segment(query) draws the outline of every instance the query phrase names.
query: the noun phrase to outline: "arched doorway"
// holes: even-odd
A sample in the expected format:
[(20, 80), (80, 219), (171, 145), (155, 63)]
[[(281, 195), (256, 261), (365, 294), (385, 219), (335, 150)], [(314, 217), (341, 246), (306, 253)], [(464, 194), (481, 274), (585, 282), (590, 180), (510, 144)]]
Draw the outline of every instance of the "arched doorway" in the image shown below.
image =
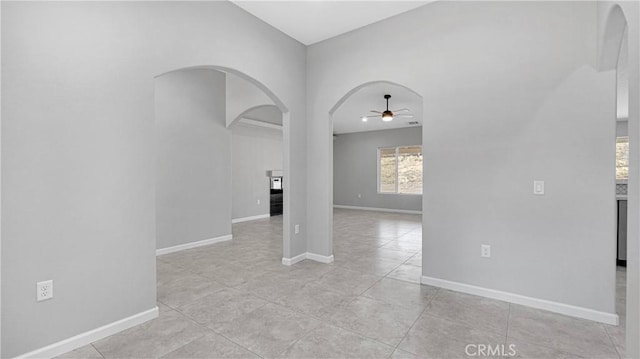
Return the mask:
[[(342, 96), (328, 112), (333, 138), (330, 148), (331, 169), (327, 179), (330, 184), (330, 216), (331, 236), (329, 245), (338, 264), (377, 275), (414, 283), (420, 283), (422, 258), (422, 194), (423, 190), (422, 137), (422, 96), (413, 90), (396, 82), (380, 80), (363, 83), (355, 87)], [(393, 112), (393, 118), (387, 122), (380, 117), (387, 108)]]
[[(174, 79), (180, 87), (177, 91), (191, 89), (194, 96), (205, 94), (200, 100), (204, 108), (216, 101), (218, 107), (216, 128), (196, 130), (186, 136), (183, 144), (173, 143), (171, 148), (165, 149), (165, 154), (176, 155), (182, 159), (170, 160), (174, 164), (191, 165), (199, 155), (195, 153), (177, 153), (199, 145), (207, 147), (208, 152), (219, 154), (221, 159), (215, 163), (221, 167), (210, 166), (207, 180), (202, 185), (217, 187), (218, 197), (210, 197), (206, 212), (194, 210), (202, 215), (202, 219), (197, 223), (188, 224), (189, 231), (203, 223), (208, 222), (202, 230), (189, 238), (183, 238), (177, 233), (170, 233), (167, 237), (172, 238), (181, 237), (177, 242), (167, 239), (163, 239), (162, 224), (158, 224), (158, 253), (168, 253), (231, 239), (231, 200), (230, 133), (227, 129), (246, 112), (260, 106), (269, 106), (275, 108), (281, 115), (282, 139), (283, 145), (282, 156), (284, 160), (281, 169), (286, 182), (290, 168), (288, 161), (289, 142), (289, 110), (275, 94), (258, 80), (240, 71), (222, 66), (205, 65), (190, 67), (169, 71), (155, 77), (157, 82), (170, 77), (178, 78), (183, 74), (192, 73), (191, 78), (186, 80)], [(283, 228), (278, 230), (283, 236), (282, 257), (289, 256), (289, 233), (290, 197), (285, 195), (283, 203)], [(193, 192), (197, 186), (180, 186), (181, 179), (179, 174), (169, 186), (173, 188), (169, 193), (188, 189)], [(175, 130), (170, 123), (166, 123), (168, 138), (158, 140), (158, 149), (162, 149), (163, 143), (170, 143), (177, 138), (170, 132)], [(200, 136), (207, 131), (221, 137), (214, 141), (207, 141), (203, 138), (196, 140), (194, 136)], [(230, 91), (228, 85), (231, 77), (235, 83), (242, 82), (243, 91)], [(157, 204), (170, 209), (174, 205), (160, 198), (156, 187)], [(158, 95), (156, 90), (156, 132), (159, 132)], [(182, 103), (166, 105), (162, 112), (171, 111)], [(165, 169), (167, 173), (183, 172), (183, 177), (187, 169)], [(170, 222), (167, 227), (173, 226), (180, 219), (168, 217)], [(170, 210), (178, 215), (185, 211), (174, 208)], [(208, 108), (209, 113), (198, 115), (211, 116), (215, 109)], [(195, 192), (186, 197), (201, 199)], [(251, 94), (244, 97), (240, 95), (250, 89)], [(204, 164), (211, 165), (211, 158), (207, 158)], [(207, 126), (212, 126), (211, 122), (199, 121)], [(193, 208), (187, 208), (186, 213), (194, 213)], [(163, 167), (157, 158), (157, 167)], [(199, 81), (207, 76), (210, 80)], [(215, 220), (204, 220), (207, 216)], [(204, 166), (191, 166), (196, 169)], [(203, 233), (214, 233), (208, 236)], [(164, 178), (158, 174), (156, 178)], [(227, 111), (230, 106), (233, 111)], [(188, 123), (184, 128), (190, 128)], [(171, 97), (164, 96), (164, 100)]]
[(623, 233), (627, 236), (622, 240), (618, 237), (618, 263), (626, 261), (627, 269), (618, 270), (616, 298), (616, 307), (620, 320), (619, 327), (606, 327), (621, 355), (632, 357), (640, 351), (637, 339), (639, 330), (637, 321), (638, 313), (638, 298), (637, 293), (638, 283), (638, 260), (636, 251), (626, 249), (637, 248), (638, 235), (637, 228), (638, 224), (637, 213), (638, 204), (637, 200), (638, 182), (637, 156), (638, 149), (637, 136), (633, 136), (632, 130), (637, 129), (637, 123), (629, 115), (629, 56), (628, 23), (620, 5), (600, 4), (599, 12), (601, 27), (598, 40), (599, 49), (598, 54), (598, 70), (603, 71), (616, 70), (616, 116), (617, 134), (628, 135), (628, 182), (616, 184), (617, 194), (622, 188), (625, 195), (622, 202), (624, 206), (617, 206), (626, 210), (628, 201), (629, 213), (626, 217), (626, 228), (618, 228), (618, 234)]

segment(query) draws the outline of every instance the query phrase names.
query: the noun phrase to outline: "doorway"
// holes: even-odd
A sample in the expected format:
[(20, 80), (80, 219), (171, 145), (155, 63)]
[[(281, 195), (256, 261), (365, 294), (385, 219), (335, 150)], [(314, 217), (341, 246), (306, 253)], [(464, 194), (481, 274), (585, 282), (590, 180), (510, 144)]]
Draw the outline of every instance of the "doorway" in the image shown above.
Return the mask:
[[(257, 166), (265, 164), (280, 170), (286, 179), (289, 168), (286, 153), (288, 112), (275, 96), (256, 81), (234, 70), (209, 66), (176, 70), (156, 77), (156, 228), (158, 263), (158, 298), (174, 305), (182, 304), (181, 289), (207, 287), (205, 278), (231, 287), (255, 275), (247, 268), (257, 260), (271, 260), (277, 267), (288, 251), (288, 233), (286, 226), (290, 209), (285, 202), (283, 217), (265, 224), (272, 233), (268, 244), (250, 240), (251, 234), (265, 229), (244, 224), (238, 229), (234, 223), (254, 221), (268, 217), (269, 195), (269, 180), (264, 168)], [(241, 246), (229, 247), (243, 239), (243, 250), (253, 252), (245, 266), (225, 259)], [(186, 269), (191, 273), (190, 280), (177, 280), (170, 273)], [(272, 150), (267, 153), (260, 152), (268, 144)], [(235, 257), (243, 258), (240, 252)]]
[[(412, 283), (420, 283), (422, 272), (422, 197), (423, 188), (422, 135), (422, 99), (420, 95), (401, 85), (386, 81), (375, 81), (358, 86), (343, 97), (330, 112), (333, 135), (331, 180), (333, 192), (332, 208), (333, 248), (335, 262), (344, 268)], [(392, 118), (382, 118), (387, 109), (391, 111)]]
[[(637, 228), (637, 197), (633, 195), (638, 189), (637, 149), (637, 137), (634, 133), (637, 129), (637, 119), (630, 119), (629, 45), (627, 20), (620, 5), (601, 3), (598, 8), (601, 25), (599, 36), (599, 51), (598, 66), (601, 71), (615, 70), (616, 80), (616, 107), (615, 111), (616, 125), (616, 191), (618, 218), (616, 252), (616, 293), (615, 310), (619, 317), (619, 325), (605, 327), (621, 356), (635, 356), (640, 350), (637, 339), (639, 330), (637, 320), (638, 302), (637, 291), (638, 287), (637, 266), (637, 246), (638, 235)], [(630, 264), (627, 272), (626, 264)]]

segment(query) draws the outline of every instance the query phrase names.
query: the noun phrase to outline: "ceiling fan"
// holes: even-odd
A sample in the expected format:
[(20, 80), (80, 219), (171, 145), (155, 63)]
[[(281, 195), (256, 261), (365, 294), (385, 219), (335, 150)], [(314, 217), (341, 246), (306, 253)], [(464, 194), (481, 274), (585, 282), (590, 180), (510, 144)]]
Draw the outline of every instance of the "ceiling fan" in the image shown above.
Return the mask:
[(389, 94), (385, 94), (384, 97), (386, 100), (386, 110), (384, 111), (370, 110), (377, 115), (371, 115), (362, 117), (363, 122), (365, 122), (369, 119), (372, 119), (381, 117), (383, 121), (387, 122), (391, 121), (395, 118), (411, 118), (415, 117), (411, 114), (406, 113), (410, 109), (404, 108), (392, 111), (389, 110), (389, 100), (392, 96)]

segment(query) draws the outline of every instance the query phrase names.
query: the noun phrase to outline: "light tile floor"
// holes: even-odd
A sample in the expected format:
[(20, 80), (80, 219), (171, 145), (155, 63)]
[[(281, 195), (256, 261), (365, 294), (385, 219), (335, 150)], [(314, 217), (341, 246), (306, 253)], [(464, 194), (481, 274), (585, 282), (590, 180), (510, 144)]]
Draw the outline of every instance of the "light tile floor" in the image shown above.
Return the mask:
[(282, 218), (278, 217), (233, 225), (233, 241), (161, 256), (157, 261), (157, 271), (159, 318), (66, 354), (64, 358), (464, 358), (466, 344), (506, 345), (515, 344), (518, 358), (620, 358), (624, 351), (624, 298), (626, 274), (621, 268), (618, 278), (618, 309), (622, 319), (622, 326), (609, 326), (489, 299), (458, 293), (418, 284), (421, 273), (421, 216), (335, 209), (334, 215), (334, 263), (328, 265), (306, 260), (291, 267), (281, 265), (282, 241)]

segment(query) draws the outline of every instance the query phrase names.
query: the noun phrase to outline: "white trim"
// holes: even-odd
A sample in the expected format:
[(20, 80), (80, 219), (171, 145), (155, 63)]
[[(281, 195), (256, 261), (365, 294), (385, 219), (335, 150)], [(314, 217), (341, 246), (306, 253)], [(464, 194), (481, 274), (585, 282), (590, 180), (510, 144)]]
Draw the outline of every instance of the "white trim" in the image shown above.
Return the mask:
[(396, 213), (415, 214), (422, 214), (422, 211), (409, 210), (393, 209), (382, 208), (368, 207), (349, 206), (345, 205), (333, 205), (334, 208), (346, 209), (359, 210), (371, 211), (384, 212)]
[(566, 315), (612, 325), (618, 325), (619, 321), (618, 315), (614, 313), (609, 313), (552, 301), (506, 292), (451, 281), (424, 276), (421, 276), (421, 284), (429, 285), (451, 290), (480, 296), (504, 301)]
[(232, 224), (238, 223), (255, 220), (267, 218), (271, 217), (270, 216), (270, 214), (264, 214), (260, 215), (245, 217), (240, 218), (232, 219)]
[(242, 117), (238, 122), (248, 125), (253, 126), (267, 128), (282, 131), (283, 127), (282, 125), (279, 125), (257, 120), (251, 119), (246, 117)]
[(333, 262), (334, 260), (334, 255), (326, 256), (308, 252), (306, 254), (306, 258), (312, 260), (322, 263), (324, 263), (328, 264)]
[(306, 252), (291, 258), (287, 258), (283, 257), (282, 260), (282, 264), (288, 266), (290, 266), (303, 260), (307, 258), (306, 257), (307, 253)]
[(151, 309), (97, 328), (58, 342), (30, 352), (20, 355), (15, 359), (38, 358), (52, 358), (66, 353), (96, 341), (120, 332), (158, 317), (159, 313), (158, 306)]
[(221, 242), (231, 240), (233, 235), (226, 235), (218, 237), (189, 243), (158, 249), (156, 251), (156, 256), (167, 254), (184, 250), (199, 247)]
[(328, 264), (334, 261), (334, 255), (326, 256), (308, 252), (306, 252), (291, 258), (282, 258), (282, 263), (285, 265), (290, 266), (303, 260), (308, 259), (322, 263)]

